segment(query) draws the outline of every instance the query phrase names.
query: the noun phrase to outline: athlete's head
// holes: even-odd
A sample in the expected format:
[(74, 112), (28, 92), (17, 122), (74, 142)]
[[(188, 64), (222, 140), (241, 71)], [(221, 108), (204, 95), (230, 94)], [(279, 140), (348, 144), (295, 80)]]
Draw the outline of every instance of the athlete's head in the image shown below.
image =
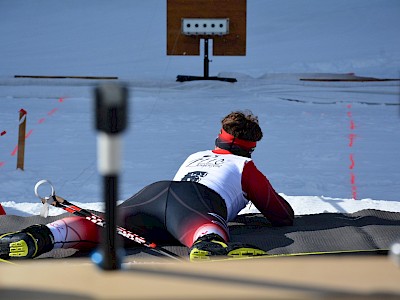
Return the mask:
[(224, 117), (221, 122), (222, 126), (221, 130), (215, 142), (216, 146), (229, 151), (237, 155), (248, 157), (250, 157), (256, 146), (256, 142), (262, 139), (263, 134), (258, 122), (258, 116), (253, 115), (251, 111), (235, 111)]

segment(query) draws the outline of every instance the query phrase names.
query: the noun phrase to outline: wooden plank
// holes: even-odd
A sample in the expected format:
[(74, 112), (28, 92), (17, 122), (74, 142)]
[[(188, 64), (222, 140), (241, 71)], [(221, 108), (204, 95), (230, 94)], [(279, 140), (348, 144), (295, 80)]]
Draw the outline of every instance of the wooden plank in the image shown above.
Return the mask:
[(54, 75), (15, 75), (14, 78), (27, 78), (46, 79), (87, 79), (110, 80), (114, 80), (118, 79), (118, 77), (110, 76), (74, 76)]
[[(0, 295), (7, 299), (21, 299), (23, 294), (27, 298), (40, 299), (39, 296), (59, 296), (75, 296), (70, 299), (275, 299), (368, 299), (373, 296), (377, 299), (394, 299), (400, 296), (400, 273), (398, 267), (385, 256), (349, 257), (304, 257), (231, 261), (230, 262), (196, 263), (184, 262), (180, 263), (170, 262), (164, 259), (148, 261), (135, 260), (124, 265), (125, 269), (121, 271), (102, 271), (91, 263), (89, 259), (56, 259), (19, 261), (19, 265), (2, 264), (0, 271)], [(57, 278), (57, 280), (47, 280), (50, 278)]]
[(381, 79), (377, 78), (361, 77), (356, 77), (354, 78), (342, 78), (344, 79), (336, 78), (300, 78), (300, 81), (323, 82), (371, 82), (390, 81), (400, 81), (400, 79)]

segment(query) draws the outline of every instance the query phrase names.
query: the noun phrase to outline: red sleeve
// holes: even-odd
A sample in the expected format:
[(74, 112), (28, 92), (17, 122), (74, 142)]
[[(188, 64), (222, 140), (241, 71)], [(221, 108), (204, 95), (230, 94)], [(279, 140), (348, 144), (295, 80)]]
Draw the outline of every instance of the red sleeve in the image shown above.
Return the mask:
[(269, 181), (256, 167), (252, 160), (245, 164), (242, 175), (242, 188), (248, 200), (250, 200), (263, 215), (271, 222), (273, 226), (280, 226), (293, 225), (294, 211), (288, 202), (275, 191)]

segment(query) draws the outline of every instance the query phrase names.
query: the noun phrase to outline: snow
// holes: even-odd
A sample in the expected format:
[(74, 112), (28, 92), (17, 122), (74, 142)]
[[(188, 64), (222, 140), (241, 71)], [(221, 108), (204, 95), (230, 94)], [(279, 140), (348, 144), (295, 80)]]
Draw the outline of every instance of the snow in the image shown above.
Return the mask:
[[(253, 155), (257, 167), (268, 177), (275, 189), (291, 203), (297, 215), (327, 212), (353, 212), (364, 209), (377, 209), (400, 212), (400, 171), (399, 166), (400, 134), (399, 81), (370, 82), (302, 82), (300, 78), (336, 78), (350, 73), (381, 78), (400, 78), (400, 41), (397, 36), (400, 25), (400, 1), (337, 0), (333, 1), (304, 0), (300, 1), (247, 1), (247, 55), (243, 57), (211, 57), (210, 74), (238, 78), (238, 83), (213, 81), (175, 82), (176, 75), (203, 75), (203, 56), (166, 56), (166, 1), (76, 1), (38, 1), (2, 0), (0, 6), (0, 134), (0, 163), (0, 202), (8, 214), (24, 215), (39, 214), (41, 206), (32, 189), (40, 179), (51, 179), (57, 194), (83, 207), (102, 210), (101, 177), (97, 172), (96, 143), (93, 115), (93, 90), (99, 80), (13, 78), (17, 75), (116, 76), (130, 89), (129, 128), (124, 134), (123, 170), (120, 175), (119, 200), (126, 199), (146, 185), (157, 180), (171, 179), (186, 156), (193, 152), (212, 148), (222, 117), (231, 111), (249, 109), (258, 115), (265, 135)], [(27, 113), (27, 134), (24, 171), (16, 169), (16, 155), (12, 155), (18, 138), (19, 111), (22, 107)], [(63, 213), (61, 209), (51, 208), (50, 215)], [(253, 205), (242, 212), (256, 211)], [(43, 187), (43, 195), (50, 192)]]

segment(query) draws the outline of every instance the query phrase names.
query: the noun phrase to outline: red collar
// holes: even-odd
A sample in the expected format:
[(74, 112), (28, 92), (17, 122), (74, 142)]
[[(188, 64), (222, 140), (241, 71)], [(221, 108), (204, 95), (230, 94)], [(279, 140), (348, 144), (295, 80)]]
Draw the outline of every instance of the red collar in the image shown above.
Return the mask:
[(217, 154), (233, 154), (229, 151), (224, 149), (218, 148), (211, 151), (214, 153)]

